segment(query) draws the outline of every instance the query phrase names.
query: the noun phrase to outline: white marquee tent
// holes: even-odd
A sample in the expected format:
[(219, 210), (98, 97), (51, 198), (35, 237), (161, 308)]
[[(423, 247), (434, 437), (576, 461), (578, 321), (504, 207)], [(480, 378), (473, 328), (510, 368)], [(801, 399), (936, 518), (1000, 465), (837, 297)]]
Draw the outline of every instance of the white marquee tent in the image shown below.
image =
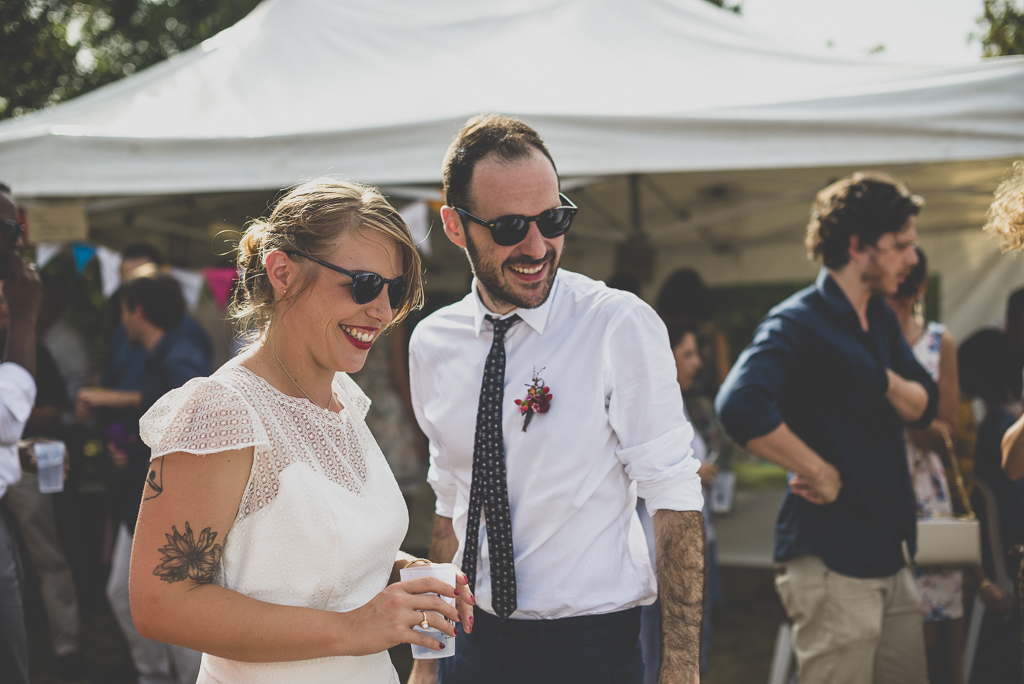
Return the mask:
[[(230, 214), (228, 206), (265, 204), (268, 191), (327, 172), (384, 185), (397, 197), (435, 196), (444, 150), (461, 121), (483, 110), (517, 115), (541, 131), (581, 212), (564, 263), (601, 278), (614, 270), (618, 243), (647, 245), (650, 293), (675, 267), (696, 265), (711, 284), (809, 279), (814, 274), (799, 248), (808, 205), (817, 188), (857, 167), (884, 168), (902, 177), (930, 201), (921, 221), (922, 243), (942, 277), (943, 316), (959, 335), (997, 317), (1005, 291), (1024, 283), (1024, 268), (978, 232), (992, 190), (1013, 157), (1024, 157), (1024, 58), (1001, 58), (960, 66), (894, 63), (877, 56), (853, 59), (800, 51), (757, 32), (740, 18), (699, 0), (448, 0), (426, 3), (409, 0), (267, 0), (235, 27), (175, 58), (65, 104), (0, 124), (0, 170), (24, 199), (85, 198), (98, 234), (119, 226), (203, 238), (210, 223)], [(435, 284), (446, 279), (443, 248), (434, 259)]]

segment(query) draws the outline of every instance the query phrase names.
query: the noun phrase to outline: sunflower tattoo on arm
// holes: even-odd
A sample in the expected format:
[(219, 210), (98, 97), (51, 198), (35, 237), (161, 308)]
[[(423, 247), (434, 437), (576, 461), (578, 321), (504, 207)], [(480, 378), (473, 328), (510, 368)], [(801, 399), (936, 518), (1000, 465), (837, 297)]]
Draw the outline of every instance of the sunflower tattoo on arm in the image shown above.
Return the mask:
[(222, 554), (222, 545), (214, 543), (218, 533), (211, 531), (210, 527), (204, 528), (197, 540), (187, 520), (184, 534), (179, 533), (176, 526), (172, 526), (172, 534), (166, 534), (167, 545), (158, 550), (163, 554), (161, 562), (152, 573), (167, 582), (173, 583), (189, 579), (199, 583), (212, 583)]

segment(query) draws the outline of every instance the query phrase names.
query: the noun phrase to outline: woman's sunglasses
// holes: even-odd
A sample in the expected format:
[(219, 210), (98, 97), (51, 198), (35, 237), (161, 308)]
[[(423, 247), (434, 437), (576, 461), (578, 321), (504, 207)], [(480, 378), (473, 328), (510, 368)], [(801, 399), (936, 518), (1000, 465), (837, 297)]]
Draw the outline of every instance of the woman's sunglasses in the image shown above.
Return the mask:
[(388, 295), (390, 306), (393, 310), (401, 309), (406, 289), (406, 276), (401, 276), (390, 280), (371, 272), (353, 272), (325, 261), (320, 260), (301, 252), (286, 250), (281, 250), (291, 256), (300, 256), (327, 268), (352, 278), (351, 289), (353, 300), (358, 304), (367, 304), (375, 300), (380, 294), (386, 284), (388, 288)]
[(486, 221), (458, 207), (452, 207), (464, 220), (470, 220), (488, 228), (495, 243), (501, 246), (513, 246), (522, 241), (528, 233), (530, 224), (535, 221), (542, 236), (551, 239), (564, 235), (569, 229), (578, 209), (564, 194), (559, 193), (559, 197), (564, 205), (547, 210), (536, 216), (508, 215), (501, 216), (490, 221)]

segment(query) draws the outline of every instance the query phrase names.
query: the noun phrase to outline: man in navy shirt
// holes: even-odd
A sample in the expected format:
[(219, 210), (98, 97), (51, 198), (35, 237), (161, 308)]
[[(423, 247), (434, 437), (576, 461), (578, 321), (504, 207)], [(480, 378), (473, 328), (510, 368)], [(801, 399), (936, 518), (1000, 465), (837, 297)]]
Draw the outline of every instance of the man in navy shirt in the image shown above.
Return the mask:
[(794, 645), (802, 684), (825, 682), (923, 684), (927, 680), (920, 600), (902, 549), (914, 554), (916, 508), (906, 460), (904, 426), (925, 428), (936, 415), (938, 390), (905, 341), (896, 318), (885, 302), (916, 262), (916, 217), (924, 203), (896, 181), (882, 175), (856, 174), (821, 190), (813, 208), (806, 241), (809, 255), (824, 262), (816, 282), (771, 310), (721, 387), (715, 405), (728, 432), (748, 450), (793, 472), (777, 521), (775, 551), (776, 587), (793, 624)]

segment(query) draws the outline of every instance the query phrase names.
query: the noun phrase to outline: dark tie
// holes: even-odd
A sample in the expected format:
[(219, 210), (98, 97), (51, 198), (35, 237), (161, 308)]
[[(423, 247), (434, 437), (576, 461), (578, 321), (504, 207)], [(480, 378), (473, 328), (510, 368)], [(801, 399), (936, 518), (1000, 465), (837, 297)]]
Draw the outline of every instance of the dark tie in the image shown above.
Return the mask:
[(488, 541), (492, 608), (500, 618), (505, 619), (515, 611), (517, 603), (514, 558), (507, 487), (502, 425), (502, 413), (505, 367), (504, 338), (510, 327), (520, 319), (518, 315), (501, 320), (486, 317), (494, 326), (493, 342), (485, 364), (478, 408), (466, 537), (462, 568), (467, 576), (471, 590), (475, 592), (476, 573), (479, 550), (481, 511), (485, 512)]

